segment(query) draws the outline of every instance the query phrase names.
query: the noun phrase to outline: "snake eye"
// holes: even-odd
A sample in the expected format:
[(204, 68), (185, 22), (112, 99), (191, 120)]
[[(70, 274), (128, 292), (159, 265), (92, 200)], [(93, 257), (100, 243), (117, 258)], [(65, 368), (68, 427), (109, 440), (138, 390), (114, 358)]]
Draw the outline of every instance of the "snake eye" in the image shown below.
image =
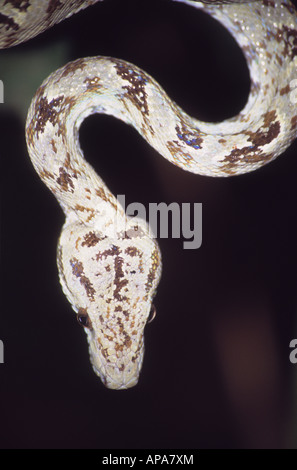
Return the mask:
[(77, 320), (80, 325), (85, 328), (92, 329), (92, 326), (91, 321), (85, 309), (80, 308), (77, 314)]
[(156, 316), (156, 309), (154, 305), (152, 303), (149, 315), (147, 322), (147, 324), (152, 322)]

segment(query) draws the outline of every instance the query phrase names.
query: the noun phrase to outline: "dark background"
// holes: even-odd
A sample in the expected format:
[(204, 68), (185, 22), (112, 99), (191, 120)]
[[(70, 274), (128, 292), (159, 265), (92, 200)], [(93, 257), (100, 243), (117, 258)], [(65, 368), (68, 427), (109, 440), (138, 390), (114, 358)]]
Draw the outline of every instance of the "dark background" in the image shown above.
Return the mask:
[[(27, 154), (24, 136), (24, 119), (6, 101), (0, 106), (1, 174), (1, 289), (0, 336), (5, 348), (5, 363), (0, 365), (0, 448), (259, 448), (296, 447), (296, 423), (297, 366), (289, 362), (289, 342), (297, 336), (296, 311), (297, 262), (296, 183), (296, 142), (276, 161), (252, 174), (224, 179), (203, 177), (184, 172), (160, 157), (133, 129), (110, 117), (96, 116), (86, 119), (81, 128), (81, 143), (87, 158), (115, 194), (125, 194), (127, 203), (134, 202), (201, 202), (203, 206), (203, 243), (199, 250), (183, 250), (182, 240), (160, 239), (164, 268), (156, 299), (157, 317), (145, 330), (146, 352), (139, 385), (127, 391), (106, 390), (91, 369), (85, 336), (59, 286), (55, 257), (57, 240), (65, 217), (55, 199), (34, 172)], [(201, 120), (218, 121), (234, 115), (244, 106), (249, 90), (248, 70), (241, 52), (227, 32), (211, 18), (192, 8), (170, 1), (109, 0), (92, 7), (27, 43), (7, 51), (0, 51), (0, 79), (9, 56), (14, 58), (20, 84), (25, 85), (19, 57), (46, 53), (49, 43), (67, 45), (67, 56), (58, 66), (76, 58), (101, 54), (128, 60), (150, 73), (185, 111)], [(34, 81), (35, 68), (25, 70)]]

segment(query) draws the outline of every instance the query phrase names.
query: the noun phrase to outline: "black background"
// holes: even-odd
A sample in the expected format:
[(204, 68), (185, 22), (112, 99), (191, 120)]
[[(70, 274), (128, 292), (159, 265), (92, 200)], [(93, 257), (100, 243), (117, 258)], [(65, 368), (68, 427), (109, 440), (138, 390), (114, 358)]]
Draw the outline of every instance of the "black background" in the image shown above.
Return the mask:
[[(160, 239), (164, 268), (156, 299), (157, 317), (145, 330), (146, 352), (139, 385), (127, 391), (106, 390), (91, 369), (85, 336), (59, 286), (55, 257), (57, 241), (64, 217), (56, 201), (34, 172), (27, 154), (24, 136), (24, 121), (5, 103), (0, 105), (1, 177), (1, 291), (0, 336), (5, 348), (5, 363), (0, 365), (0, 448), (258, 448), (297, 447), (293, 435), (297, 412), (297, 366), (289, 362), (289, 342), (297, 336), (296, 312), (297, 242), (296, 206), (297, 198), (296, 173), (296, 142), (276, 161), (252, 174), (224, 179), (203, 177), (184, 172), (162, 158), (132, 129), (110, 117), (94, 115), (83, 123), (80, 136), (86, 158), (96, 169), (114, 194), (126, 194), (126, 202), (201, 202), (203, 206), (203, 243), (199, 250), (183, 250), (182, 240)], [(42, 50), (52, 41), (67, 41), (69, 48), (68, 61), (81, 57), (101, 54), (128, 60), (150, 73), (185, 111), (201, 120), (218, 121), (236, 114), (244, 106), (249, 90), (248, 70), (241, 52), (227, 32), (211, 18), (185, 5), (169, 1), (110, 0), (97, 4), (27, 43), (13, 49), (19, 53)], [(8, 52), (0, 51), (0, 79), (1, 61)]]

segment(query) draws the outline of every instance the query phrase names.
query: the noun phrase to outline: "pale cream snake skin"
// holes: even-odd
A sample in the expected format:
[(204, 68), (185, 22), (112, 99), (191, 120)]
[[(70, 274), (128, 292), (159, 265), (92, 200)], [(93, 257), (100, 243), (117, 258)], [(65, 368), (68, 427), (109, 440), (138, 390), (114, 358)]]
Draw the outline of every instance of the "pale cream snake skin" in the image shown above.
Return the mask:
[[(136, 66), (118, 59), (100, 56), (79, 59), (66, 65), (49, 76), (38, 89), (29, 109), (26, 127), (26, 136), (29, 154), (36, 171), (58, 200), (66, 216), (58, 246), (58, 267), (62, 288), (87, 334), (91, 360), (94, 370), (108, 388), (128, 389), (137, 383), (143, 359), (144, 347), (143, 331), (153, 308), (152, 302), (161, 274), (161, 253), (144, 220), (127, 217), (115, 197), (83, 157), (78, 138), (80, 124), (89, 115), (95, 113), (110, 114), (133, 126), (157, 151), (172, 163), (190, 172), (210, 176), (227, 176), (250, 172), (273, 160), (289, 146), (297, 134), (296, 90), (297, 50), (297, 24), (295, 7), (288, 1), (276, 2), (272, 0), (228, 3), (175, 0), (204, 11), (222, 23), (236, 39), (246, 58), (249, 68), (251, 84), (250, 93), (246, 106), (237, 116), (220, 123), (205, 123), (190, 117), (172, 101), (154, 79)], [(56, 23), (96, 1), (28, 0), (1, 0), (0, 5), (0, 48), (9, 47), (30, 39)]]

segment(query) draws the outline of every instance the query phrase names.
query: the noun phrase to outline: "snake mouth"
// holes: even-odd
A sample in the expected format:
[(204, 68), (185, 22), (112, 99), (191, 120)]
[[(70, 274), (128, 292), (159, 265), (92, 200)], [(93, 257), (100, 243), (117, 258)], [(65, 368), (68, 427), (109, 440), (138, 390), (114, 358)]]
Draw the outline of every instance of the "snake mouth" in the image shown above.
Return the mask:
[(108, 389), (123, 390), (133, 387), (137, 385), (143, 361), (144, 349), (143, 338), (136, 353), (131, 350), (127, 351), (120, 357), (112, 356), (108, 356), (105, 354), (103, 349), (98, 347), (98, 341), (97, 341), (89, 335), (88, 336), (90, 359), (95, 374), (100, 378), (102, 382)]
[(91, 356), (91, 361), (94, 372), (99, 376), (103, 384), (109, 389), (120, 390), (124, 390), (133, 387), (138, 383), (142, 362), (142, 357), (141, 359), (141, 363), (133, 364), (128, 364), (125, 369), (126, 370), (122, 370), (115, 364), (103, 364), (102, 361), (98, 369), (98, 360)]
[(115, 378), (115, 374), (111, 375), (107, 373), (107, 371), (98, 370), (93, 363), (93, 369), (95, 373), (99, 376), (102, 382), (108, 389), (119, 390), (125, 390), (135, 386), (138, 382), (139, 376), (139, 370), (137, 374), (138, 375), (133, 374), (132, 377), (126, 376), (122, 376), (118, 378)]

